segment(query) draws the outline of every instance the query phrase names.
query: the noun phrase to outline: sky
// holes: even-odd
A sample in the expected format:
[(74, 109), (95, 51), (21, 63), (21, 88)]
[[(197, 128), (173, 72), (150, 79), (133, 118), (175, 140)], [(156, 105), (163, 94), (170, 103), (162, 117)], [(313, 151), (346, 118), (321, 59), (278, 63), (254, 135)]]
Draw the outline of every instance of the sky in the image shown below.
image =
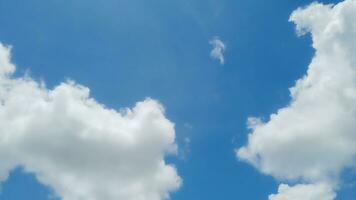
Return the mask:
[(355, 197), (356, 141), (355, 133), (356, 107), (356, 62), (353, 55), (356, 51), (356, 33), (354, 24), (356, 17), (356, 0), (339, 1), (279, 0), (266, 1), (262, 0), (185, 0), (177, 1), (155, 0), (108, 0), (104, 1), (86, 0), (26, 0), (2, 0), (0, 4), (0, 171), (1, 190), (0, 199), (9, 200), (29, 199), (44, 200), (52, 199), (75, 200), (165, 200), (214, 200), (223, 198), (229, 200), (351, 200)]

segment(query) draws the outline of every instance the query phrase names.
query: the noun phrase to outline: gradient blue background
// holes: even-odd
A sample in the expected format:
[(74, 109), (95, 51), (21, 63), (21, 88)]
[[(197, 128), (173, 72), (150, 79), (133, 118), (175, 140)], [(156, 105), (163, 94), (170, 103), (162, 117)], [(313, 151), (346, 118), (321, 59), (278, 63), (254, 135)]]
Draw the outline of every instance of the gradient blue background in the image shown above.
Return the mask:
[[(313, 54), (310, 36), (298, 38), (295, 33), (293, 24), (288, 22), (289, 14), (298, 7), (308, 5), (312, 0), (175, 0), (104, 0), (0, 0), (0, 41), (13, 46), (13, 60), (19, 68), (17, 74), (22, 74), (29, 70), (34, 79), (45, 80), (49, 88), (68, 78), (91, 88), (91, 95), (102, 103), (113, 108), (130, 107), (147, 96), (157, 99), (166, 107), (168, 118), (176, 124), (177, 140), (181, 148), (179, 156), (169, 156), (168, 161), (176, 165), (180, 175), (184, 180), (183, 187), (171, 196), (173, 200), (209, 200), (226, 199), (261, 200), (276, 192), (278, 184), (273, 178), (263, 175), (249, 165), (237, 161), (233, 150), (246, 142), (246, 118), (250, 116), (268, 117), (270, 113), (287, 104), (290, 98), (288, 88), (304, 74)], [(33, 176), (18, 168), (13, 171), (9, 180), (3, 184), (0, 200), (19, 200), (23, 199), (48, 200), (52, 190), (39, 184)], [(226, 43), (225, 65), (221, 66), (217, 61), (209, 58), (210, 47), (209, 40), (214, 36), (218, 36)], [(345, 183), (346, 187), (339, 193), (338, 199), (351, 200), (356, 194), (354, 185)], [(188, 146), (184, 142), (185, 138), (190, 138), (191, 142)], [(337, 2), (329, 0), (320, 2), (330, 3)]]

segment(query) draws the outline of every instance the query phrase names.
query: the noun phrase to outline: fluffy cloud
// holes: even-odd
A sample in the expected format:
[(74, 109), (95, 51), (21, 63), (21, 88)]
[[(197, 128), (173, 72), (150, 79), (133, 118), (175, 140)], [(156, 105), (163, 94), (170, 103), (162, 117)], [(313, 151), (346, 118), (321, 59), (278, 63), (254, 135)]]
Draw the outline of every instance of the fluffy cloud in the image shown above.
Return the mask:
[(225, 61), (224, 56), (225, 48), (226, 48), (224, 43), (217, 37), (212, 38), (209, 42), (213, 47), (213, 48), (210, 53), (210, 56), (211, 58), (219, 60), (220, 64), (222, 64), (223, 65)]
[(165, 117), (163, 108), (157, 101), (150, 99), (139, 102), (131, 109), (125, 109), (120, 112), (105, 107), (89, 96), (89, 89), (70, 81), (62, 83), (52, 89), (47, 89), (43, 83), (39, 83), (28, 77), (14, 78), (12, 75), (16, 68), (10, 61), (10, 49), (0, 43), (0, 181), (6, 181), (10, 170), (21, 165), (27, 172), (34, 173), (40, 182), (54, 189), (55, 193), (64, 200), (116, 200), (120, 199), (131, 200), (159, 200), (168, 198), (170, 192), (178, 189), (181, 184), (181, 180), (173, 166), (165, 163), (164, 157), (168, 153), (176, 153), (174, 124)]
[(7, 47), (3, 46), (0, 42), (0, 76), (2, 76), (10, 74), (14, 72), (15, 71), (15, 67), (10, 61), (10, 57), (11, 57), (10, 53), (11, 47), (9, 46)]
[(301, 185), (297, 185), (293, 187), (283, 184), (281, 184), (278, 190), (278, 194), (274, 194), (269, 196), (269, 200), (332, 200), (334, 199), (336, 195), (335, 194), (329, 186), (324, 184), (315, 184)]
[[(314, 3), (304, 8), (300, 8), (292, 13), (290, 20), (296, 24), (297, 33), (301, 35), (311, 33), (315, 54), (305, 76), (297, 81), (294, 87), (290, 88), (291, 100), (290, 104), (271, 115), (268, 121), (263, 123), (261, 119), (252, 118), (248, 121), (251, 132), (248, 137), (248, 144), (237, 150), (237, 157), (253, 165), (261, 171), (282, 180), (301, 180), (312, 184), (321, 183), (329, 185), (335, 189), (339, 181), (339, 175), (345, 168), (355, 168), (356, 148), (356, 56), (356, 0), (346, 0), (336, 5), (325, 5), (318, 3)], [(285, 196), (296, 196), (298, 191), (312, 194), (315, 187), (310, 185), (294, 187), (290, 188), (282, 185), (280, 195), (272, 196), (272, 200), (286, 199), (290, 200), (295, 198), (286, 198)], [(313, 198), (323, 200), (326, 198)], [(333, 199), (331, 194), (328, 199)]]

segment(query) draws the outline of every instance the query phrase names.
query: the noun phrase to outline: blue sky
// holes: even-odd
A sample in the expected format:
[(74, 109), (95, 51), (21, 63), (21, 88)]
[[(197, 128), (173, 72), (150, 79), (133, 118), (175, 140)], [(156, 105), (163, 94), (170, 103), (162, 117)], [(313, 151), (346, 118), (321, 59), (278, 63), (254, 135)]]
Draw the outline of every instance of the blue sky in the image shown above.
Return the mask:
[[(314, 52), (310, 35), (297, 37), (294, 24), (288, 21), (290, 14), (298, 7), (307, 5), (314, 1), (304, 0), (289, 1), (283, 0), (265, 1), (261, 0), (237, 1), (219, 0), (185, 0), (177, 1), (155, 0), (150, 1), (136, 0), (109, 0), (105, 1), (85, 0), (66, 1), (54, 0), (45, 1), (35, 0), (5, 0), (0, 2), (0, 41), (13, 46), (12, 59), (17, 67), (17, 77), (28, 71), (35, 80), (44, 80), (50, 89), (66, 79), (71, 79), (90, 88), (91, 94), (97, 101), (111, 108), (133, 107), (135, 103), (149, 97), (159, 100), (165, 108), (167, 118), (175, 123), (176, 138), (179, 148), (178, 155), (168, 156), (167, 161), (175, 165), (183, 183), (179, 190), (171, 194), (171, 200), (192, 200), (239, 199), (254, 200), (267, 199), (269, 194), (276, 193), (279, 182), (271, 176), (265, 175), (250, 165), (237, 159), (233, 150), (246, 144), (247, 136), (246, 119), (251, 116), (266, 118), (279, 108), (287, 105), (290, 100), (288, 88), (294, 85), (296, 80), (304, 76)], [(24, 173), (20, 168), (13, 170), (9, 179), (3, 184), (0, 199), (11, 200), (28, 199), (47, 200), (53, 190), (37, 182), (34, 175)], [(212, 48), (208, 41), (217, 36), (226, 44), (225, 61), (223, 65), (208, 56)], [(347, 200), (356, 195), (353, 185), (343, 188), (338, 194), (338, 199)], [(336, 3), (340, 1), (319, 1), (325, 3)], [(189, 138), (189, 145), (185, 142)]]

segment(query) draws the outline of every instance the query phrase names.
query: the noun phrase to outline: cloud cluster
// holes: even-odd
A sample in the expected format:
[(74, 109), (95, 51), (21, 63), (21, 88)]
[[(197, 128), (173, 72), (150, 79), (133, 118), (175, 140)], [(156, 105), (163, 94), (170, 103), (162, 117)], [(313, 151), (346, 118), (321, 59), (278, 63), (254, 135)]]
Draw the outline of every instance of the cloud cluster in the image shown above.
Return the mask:
[(70, 81), (62, 83), (52, 89), (47, 89), (44, 84), (35, 81), (29, 77), (13, 78), (15, 67), (10, 61), (10, 48), (0, 44), (0, 182), (6, 181), (11, 170), (19, 166), (23, 167), (27, 172), (34, 173), (39, 182), (52, 188), (56, 194), (64, 200), (116, 200), (120, 199), (131, 200), (161, 200), (169, 197), (169, 193), (179, 188), (181, 184), (181, 179), (177, 174), (175, 167), (166, 163), (164, 159), (166, 154), (176, 152), (174, 124), (165, 117), (163, 108), (156, 100), (148, 99), (137, 103), (135, 107), (131, 109), (126, 108), (120, 112), (105, 107), (89, 96), (89, 89)]
[(295, 23), (298, 35), (311, 33), (315, 54), (305, 76), (297, 81), (294, 87), (290, 88), (291, 100), (290, 104), (271, 115), (267, 122), (254, 118), (249, 118), (249, 125), (251, 132), (248, 137), (248, 144), (236, 151), (238, 158), (251, 164), (264, 173), (275, 177), (280, 180), (291, 181), (302, 181), (305, 185), (298, 185), (291, 187), (284, 185), (280, 186), (279, 194), (270, 196), (270, 200), (316, 199), (323, 200), (335, 199), (328, 187), (336, 190), (340, 182), (340, 174), (343, 170), (356, 167), (355, 159), (356, 155), (356, 72), (356, 0), (346, 0), (336, 5), (326, 5), (318, 3), (314, 3), (306, 7), (295, 10), (290, 17), (290, 21)]
[(212, 38), (209, 42), (213, 47), (213, 48), (210, 53), (210, 56), (211, 58), (219, 60), (220, 64), (223, 65), (225, 63), (224, 54), (226, 48), (225, 45), (222, 40), (221, 40), (217, 37)]

